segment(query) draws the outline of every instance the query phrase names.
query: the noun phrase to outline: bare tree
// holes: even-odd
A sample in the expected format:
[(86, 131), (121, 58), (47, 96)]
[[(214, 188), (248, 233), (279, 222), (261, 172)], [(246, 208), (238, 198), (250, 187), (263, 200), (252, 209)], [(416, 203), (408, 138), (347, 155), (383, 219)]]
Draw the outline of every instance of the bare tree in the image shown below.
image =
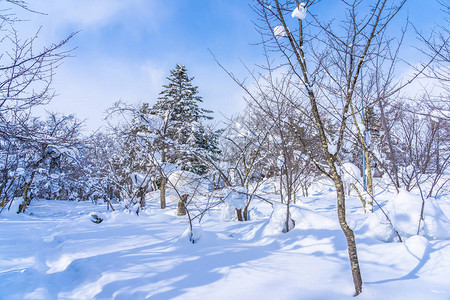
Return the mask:
[[(51, 88), (52, 79), (55, 73), (56, 68), (59, 66), (63, 59), (69, 56), (71, 50), (64, 50), (64, 47), (74, 35), (75, 33), (70, 34), (66, 39), (52, 45), (38, 49), (34, 46), (37, 42), (39, 31), (32, 37), (24, 39), (20, 37), (15, 26), (18, 20), (12, 11), (14, 6), (0, 11), (0, 31), (3, 35), (0, 41), (0, 46), (6, 52), (0, 53), (0, 135), (7, 137), (20, 134), (22, 128), (16, 125), (26, 123), (30, 116), (30, 109), (38, 105), (46, 104), (53, 98), (54, 94)], [(30, 11), (28, 7), (26, 1), (5, 1)]]
[(156, 190), (158, 180), (159, 184), (161, 198), (160, 203), (161, 208), (166, 208), (165, 194), (166, 196), (165, 183), (167, 179), (163, 170), (166, 166), (167, 162), (165, 158), (165, 153), (169, 150), (167, 142), (164, 138), (165, 129), (168, 125), (167, 120), (159, 117), (150, 115), (148, 110), (149, 108), (148, 104), (129, 105), (118, 101), (115, 105), (108, 110), (108, 119), (119, 115), (121, 119), (118, 124), (110, 124), (116, 138), (121, 141), (116, 147), (120, 149), (117, 154), (113, 159), (112, 163), (117, 184), (125, 195), (124, 198), (129, 209), (135, 206), (139, 201), (139, 205), (135, 212), (145, 208), (145, 196), (149, 189)]
[(308, 188), (312, 181), (311, 178), (315, 177), (316, 169), (313, 164), (314, 160), (310, 160), (309, 156), (315, 156), (319, 148), (318, 139), (311, 123), (311, 118), (305, 117), (309, 114), (299, 110), (299, 104), (304, 98), (297, 88), (293, 86), (292, 75), (288, 70), (287, 74), (272, 68), (268, 52), (265, 48), (266, 65), (262, 68), (262, 72), (257, 74), (249, 71), (254, 83), (252, 87), (247, 87), (243, 81), (239, 81), (234, 75), (219, 64), (246, 93), (247, 107), (247, 113), (253, 116), (257, 123), (253, 123), (252, 129), (256, 131), (260, 130), (264, 133), (268, 133), (268, 139), (262, 141), (266, 144), (264, 152), (268, 158), (268, 172), (267, 177), (273, 177), (278, 176), (280, 188), (279, 190), (281, 203), (285, 203), (287, 211), (286, 226), (284, 231), (287, 232), (291, 229), (290, 208), (291, 203), (296, 201), (296, 194), (301, 187), (304, 196), (307, 195)]
[[(0, 11), (0, 31), (3, 35), (0, 39), (0, 45), (4, 52), (0, 53), (0, 151), (2, 155), (8, 158), (8, 162), (4, 166), (4, 170), (8, 169), (11, 164), (13, 156), (16, 163), (20, 163), (27, 154), (21, 151), (30, 147), (39, 146), (41, 155), (39, 159), (26, 166), (30, 170), (38, 167), (49, 157), (55, 158), (59, 152), (54, 146), (60, 140), (47, 132), (48, 127), (42, 126), (43, 123), (31, 117), (31, 109), (36, 106), (48, 103), (54, 96), (51, 85), (55, 70), (66, 57), (70, 54), (70, 50), (64, 50), (64, 47), (75, 34), (72, 34), (62, 41), (40, 49), (36, 47), (39, 30), (33, 37), (22, 39), (16, 29), (19, 20), (13, 10), (20, 9), (28, 12), (37, 13), (27, 6), (27, 2), (16, 0), (1, 1), (5, 5)], [(24, 186), (22, 195), (24, 200), (18, 212), (24, 212), (30, 200), (28, 194), (33, 181), (36, 171), (31, 171), (30, 176), (22, 178), (23, 182), (16, 178), (1, 187), (4, 196), (9, 195), (13, 185), (20, 184)], [(59, 132), (59, 124), (67, 123), (65, 118), (57, 119), (54, 114), (54, 133)], [(74, 124), (74, 130), (80, 126)]]
[(249, 208), (252, 201), (258, 188), (262, 183), (267, 171), (268, 160), (267, 145), (272, 125), (261, 121), (257, 115), (244, 113), (246, 114), (236, 116), (229, 120), (227, 127), (222, 135), (221, 152), (222, 165), (211, 164), (217, 170), (227, 186), (237, 188), (243, 193), (246, 199), (244, 207), (236, 207), (237, 220), (241, 221), (245, 221), (249, 220)]
[[(281, 63), (287, 66), (295, 74), (298, 87), (308, 99), (315, 126), (321, 141), (322, 149), (328, 166), (320, 170), (334, 182), (336, 190), (339, 223), (347, 239), (348, 249), (356, 295), (362, 292), (362, 280), (360, 272), (354, 235), (346, 220), (345, 211), (345, 196), (342, 179), (339, 173), (337, 164), (340, 152), (343, 146), (348, 120), (352, 115), (362, 67), (367, 65), (374, 57), (372, 53), (377, 44), (387, 39), (385, 32), (391, 22), (403, 6), (406, 1), (370, 1), (370, 3), (358, 1), (341, 1), (343, 18), (340, 24), (325, 20), (318, 14), (314, 14), (314, 7), (320, 5), (319, 1), (308, 1), (302, 4), (297, 1), (272, 1), (258, 0), (254, 7), (259, 17), (259, 29), (267, 46), (283, 56)], [(326, 112), (331, 113), (335, 125), (338, 129), (338, 134), (334, 137), (327, 133), (324, 118)], [(292, 22), (288, 19), (295, 8), (303, 13), (294, 15), (296, 21)]]
[[(421, 51), (428, 56), (434, 58), (434, 63), (430, 67), (427, 74), (428, 77), (436, 80), (446, 92), (447, 96), (440, 100), (436, 99), (436, 105), (441, 106), (445, 106), (447, 112), (449, 108), (448, 94), (450, 93), (450, 32), (449, 26), (450, 24), (450, 4), (447, 2), (442, 0), (438, 0), (445, 17), (444, 23), (433, 30), (430, 36), (425, 36), (420, 30), (415, 29), (426, 48)], [(445, 118), (445, 115), (440, 116)]]

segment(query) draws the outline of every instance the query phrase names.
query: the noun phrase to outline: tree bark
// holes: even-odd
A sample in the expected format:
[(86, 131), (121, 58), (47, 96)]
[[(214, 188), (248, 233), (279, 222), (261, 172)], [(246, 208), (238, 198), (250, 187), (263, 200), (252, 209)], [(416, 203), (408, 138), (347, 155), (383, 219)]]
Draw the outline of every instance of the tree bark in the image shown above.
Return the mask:
[[(356, 186), (352, 182), (351, 186), (356, 192), (359, 198), (362, 203), (365, 213), (366, 211), (366, 202), (364, 198), (362, 196), (360, 192)], [(349, 195), (350, 193), (350, 188), (349, 190)], [(373, 212), (373, 209), (372, 210)]]
[(394, 178), (394, 185), (397, 191), (398, 192), (399, 192), (400, 182), (399, 184), (398, 169), (397, 162), (395, 158), (395, 152), (392, 141), (390, 129), (389, 128), (385, 116), (383, 103), (380, 102), (382, 101), (377, 101), (380, 109), (381, 124), (385, 134), (389, 150), (389, 151), (388, 155), (392, 165), (392, 171)]
[(370, 163), (370, 153), (365, 148), (364, 153), (366, 160), (367, 180), (367, 191), (371, 197), (370, 198), (368, 201), (369, 207), (369, 211), (372, 212), (373, 212), (373, 202), (372, 198), (373, 194), (373, 184), (372, 171)]
[(28, 192), (32, 184), (36, 172), (34, 171), (33, 171), (30, 177), (30, 181), (27, 183), (25, 185), (22, 196), (23, 198), (23, 200), (18, 209), (17, 214), (22, 213), (24, 213), (26, 210), (31, 201), (31, 200), (28, 196)]
[(163, 176), (161, 180), (160, 191), (160, 205), (161, 209), (165, 209), (166, 207), (166, 178)]
[(177, 214), (178, 216), (182, 216), (186, 215), (186, 205), (188, 198), (189, 195), (187, 194), (183, 194), (180, 198), (178, 202), (177, 210)]
[(346, 221), (345, 208), (345, 195), (342, 180), (334, 167), (331, 171), (336, 189), (337, 196), (337, 200), (338, 218), (340, 226), (347, 240), (348, 252), (351, 268), (355, 290), (355, 295), (359, 295), (362, 291), (362, 280), (357, 253), (355, 238), (354, 234), (352, 230), (348, 225)]
[(145, 196), (147, 189), (147, 187), (143, 188), (142, 186), (140, 189), (139, 187), (140, 201), (140, 208), (145, 208)]
[(243, 221), (242, 210), (243, 209), (236, 209), (238, 208), (235, 209), (236, 211), (238, 221)]

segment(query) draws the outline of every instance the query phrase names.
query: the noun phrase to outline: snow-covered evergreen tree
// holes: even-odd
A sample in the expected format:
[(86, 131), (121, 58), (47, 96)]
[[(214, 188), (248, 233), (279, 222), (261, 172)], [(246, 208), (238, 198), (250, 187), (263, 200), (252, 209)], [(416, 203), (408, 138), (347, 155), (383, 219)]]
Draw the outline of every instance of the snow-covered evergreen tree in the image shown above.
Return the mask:
[(199, 154), (214, 154), (218, 153), (217, 136), (214, 132), (205, 126), (201, 121), (213, 119), (209, 114), (213, 112), (199, 107), (199, 103), (202, 103), (202, 97), (198, 95), (198, 86), (193, 85), (193, 77), (189, 77), (185, 66), (177, 64), (174, 70), (169, 71), (171, 76), (167, 77), (168, 84), (164, 85), (157, 102), (150, 110), (150, 114), (160, 116), (166, 125), (163, 131), (165, 135), (160, 137), (160, 144), (164, 144), (167, 156), (164, 158), (173, 163), (180, 165), (182, 169), (192, 171), (199, 174), (206, 172), (207, 168), (199, 159)]

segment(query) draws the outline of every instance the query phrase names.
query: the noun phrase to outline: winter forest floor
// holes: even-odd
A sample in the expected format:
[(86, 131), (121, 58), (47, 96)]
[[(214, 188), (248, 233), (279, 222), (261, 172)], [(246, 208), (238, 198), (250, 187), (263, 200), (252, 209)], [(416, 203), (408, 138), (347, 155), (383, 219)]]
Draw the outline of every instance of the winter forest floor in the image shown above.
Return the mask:
[[(183, 234), (188, 226), (187, 217), (176, 217), (176, 204), (172, 202), (166, 210), (157, 209), (157, 199), (148, 199), (148, 208), (140, 217), (120, 211), (107, 211), (105, 205), (78, 202), (34, 200), (27, 214), (0, 213), (0, 299), (245, 299), (353, 299), (353, 286), (344, 236), (337, 223), (334, 192), (326, 189), (309, 197), (299, 197), (293, 215), (297, 225), (290, 232), (274, 234), (268, 230), (272, 207), (264, 201), (254, 203), (251, 222), (224, 221), (220, 206), (210, 210), (201, 223), (203, 231), (198, 243), (192, 245)], [(367, 216), (363, 214), (358, 198), (351, 197), (346, 205), (350, 225), (355, 229), (362, 275), (364, 281), (363, 292), (357, 299), (450, 299), (450, 240), (427, 240), (414, 235), (402, 243), (377, 241), (359, 230)], [(441, 198), (439, 204), (446, 216), (450, 218), (450, 198)], [(96, 213), (105, 219), (100, 225), (91, 222), (90, 213)], [(394, 196), (385, 192), (385, 202)]]

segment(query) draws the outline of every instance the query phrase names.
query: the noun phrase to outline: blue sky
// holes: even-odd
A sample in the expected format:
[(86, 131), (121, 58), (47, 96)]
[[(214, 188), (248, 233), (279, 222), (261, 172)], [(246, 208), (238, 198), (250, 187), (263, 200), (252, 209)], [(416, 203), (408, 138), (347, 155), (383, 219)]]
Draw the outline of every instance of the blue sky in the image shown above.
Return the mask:
[[(250, 0), (90, 0), (30, 0), (30, 7), (48, 15), (24, 14), (29, 21), (22, 25), (25, 34), (30, 34), (42, 25), (40, 40), (43, 44), (58, 41), (74, 31), (81, 30), (70, 43), (70, 47), (78, 47), (57, 71), (54, 87), (58, 95), (47, 108), (52, 111), (75, 114), (81, 119), (86, 119), (86, 128), (90, 131), (100, 126), (104, 111), (117, 100), (135, 103), (140, 101), (154, 103), (167, 74), (177, 64), (186, 64), (190, 76), (194, 76), (206, 108), (214, 110), (218, 119), (222, 113), (228, 116), (241, 110), (244, 106), (242, 99), (243, 93), (217, 65), (209, 52), (210, 49), (225, 66), (242, 77), (246, 76), (240, 60), (251, 66), (262, 60), (260, 48), (251, 44), (259, 43), (259, 37), (252, 22), (254, 15), (250, 6)], [(403, 13), (403, 18), (407, 13), (413, 23), (427, 31), (436, 20), (439, 12), (434, 0), (411, 0)], [(333, 15), (337, 1), (328, 0), (322, 4), (324, 14)]]
[(252, 12), (247, 1), (232, 0), (214, 1), (203, 0), (189, 1), (99, 0), (95, 1), (85, 0), (41, 0), (30, 6), (34, 9), (45, 12), (47, 16), (27, 15), (30, 19), (25, 26), (29, 34), (38, 26), (43, 25), (39, 40), (44, 44), (60, 40), (73, 31), (81, 30), (70, 43), (70, 47), (78, 47), (73, 52), (73, 57), (66, 60), (56, 73), (54, 87), (58, 95), (46, 109), (66, 113), (74, 113), (81, 119), (86, 119), (86, 126), (89, 131), (99, 127), (104, 111), (116, 101), (121, 100), (131, 103), (142, 102), (154, 102), (171, 69), (177, 64), (185, 64), (190, 76), (195, 77), (194, 83), (199, 86), (199, 91), (204, 100), (204, 106), (215, 111), (216, 118), (220, 120), (220, 114), (230, 115), (243, 109), (242, 92), (223, 71), (218, 67), (209, 51), (210, 49), (224, 65), (237, 72), (241, 69), (241, 60), (254, 64), (259, 57), (258, 48), (250, 45), (259, 41), (249, 16)]

